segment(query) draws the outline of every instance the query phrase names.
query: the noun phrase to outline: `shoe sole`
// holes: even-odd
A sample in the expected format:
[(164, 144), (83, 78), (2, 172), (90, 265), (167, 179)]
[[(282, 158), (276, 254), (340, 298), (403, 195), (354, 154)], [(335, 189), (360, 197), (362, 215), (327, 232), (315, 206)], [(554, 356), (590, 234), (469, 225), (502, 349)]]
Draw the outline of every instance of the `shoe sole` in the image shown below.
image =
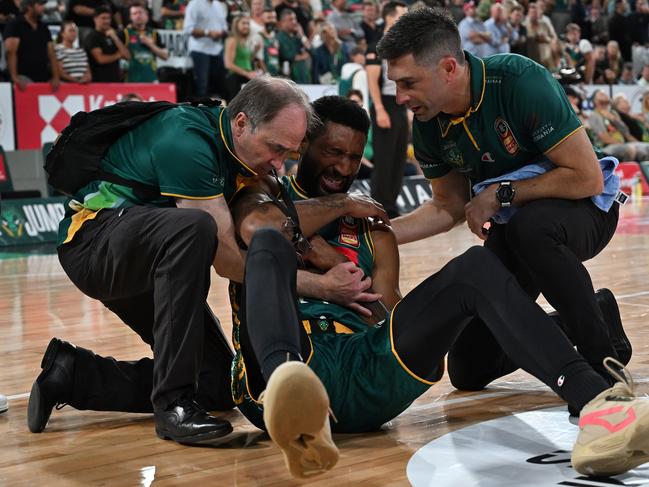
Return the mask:
[(329, 403), (327, 393), (320, 379), (307, 365), (300, 362), (289, 362), (278, 367), (272, 375), (264, 392), (264, 421), (269, 435), (283, 452), (288, 469), (293, 476), (300, 478), (308, 478), (328, 471), (338, 462), (339, 452), (331, 437), (329, 421)]
[(175, 441), (181, 444), (190, 446), (195, 445), (209, 445), (213, 446), (226, 443), (230, 440), (233, 429), (230, 424), (229, 427), (216, 431), (212, 431), (199, 434), (181, 437), (175, 436), (164, 430), (156, 429), (156, 433), (159, 438), (165, 440)]
[[(609, 289), (601, 288), (596, 293), (598, 304), (603, 315), (609, 331), (609, 336), (613, 342), (614, 348), (622, 365), (627, 365), (631, 359), (632, 353), (632, 347), (621, 322), (619, 307), (613, 294)], [(606, 308), (611, 307), (612, 319), (608, 321), (607, 310), (602, 308), (602, 304)], [(619, 345), (621, 345), (625, 348), (620, 349)], [(615, 346), (617, 342), (618, 346)]]
[[(622, 474), (640, 465), (649, 462), (649, 414), (644, 417), (637, 418), (637, 425), (615, 435), (604, 437), (602, 441), (596, 441), (583, 446), (575, 444), (572, 454), (572, 464), (574, 469), (581, 474), (603, 477)], [(597, 453), (605, 450), (605, 454)]]
[(42, 371), (38, 378), (33, 383), (30, 394), (28, 404), (28, 410), (27, 421), (30, 432), (35, 433), (41, 433), (45, 428), (51, 414), (51, 409), (44, 419), (41, 409), (42, 400), (39, 379), (41, 376), (49, 371), (53, 364), (61, 343), (58, 339), (52, 338), (42, 359), (40, 366)]

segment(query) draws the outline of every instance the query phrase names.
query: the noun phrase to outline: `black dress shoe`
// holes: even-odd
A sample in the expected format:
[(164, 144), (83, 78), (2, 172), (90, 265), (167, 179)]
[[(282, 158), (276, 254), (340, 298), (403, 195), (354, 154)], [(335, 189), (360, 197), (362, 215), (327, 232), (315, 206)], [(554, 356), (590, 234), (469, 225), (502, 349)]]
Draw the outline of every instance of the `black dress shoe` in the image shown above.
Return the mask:
[(596, 292), (596, 299), (602, 313), (605, 323), (607, 324), (609, 336), (612, 344), (618, 356), (619, 361), (624, 365), (628, 364), (632, 355), (632, 347), (624, 331), (621, 320), (619, 309), (615, 298), (612, 292), (608, 289), (603, 288)]
[(177, 441), (182, 444), (192, 445), (197, 444), (212, 444), (232, 433), (233, 429), (228, 421), (211, 416), (194, 401), (189, 399), (182, 399), (173, 403), (164, 411), (154, 413), (156, 433), (160, 438)]
[(29, 430), (34, 433), (41, 433), (46, 426), (53, 408), (68, 401), (72, 394), (75, 353), (76, 347), (69, 343), (53, 337), (47, 348), (41, 363), (42, 371), (33, 384), (29, 398), (27, 419)]

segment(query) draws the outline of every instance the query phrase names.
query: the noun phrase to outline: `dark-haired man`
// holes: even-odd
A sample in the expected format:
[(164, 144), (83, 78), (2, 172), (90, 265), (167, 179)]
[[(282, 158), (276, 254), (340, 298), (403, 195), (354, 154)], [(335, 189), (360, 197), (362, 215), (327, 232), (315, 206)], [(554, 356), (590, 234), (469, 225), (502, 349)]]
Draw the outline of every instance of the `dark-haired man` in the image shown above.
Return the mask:
[[(43, 369), (33, 386), (28, 409), (28, 426), (32, 432), (42, 432), (55, 405), (66, 403), (78, 409), (154, 413), (156, 433), (163, 438), (189, 444), (209, 442), (229, 434), (233, 430), (228, 422), (208, 415), (205, 411), (232, 408), (229, 375), (232, 354), (216, 320), (206, 303), (212, 265), (220, 275), (240, 282), (243, 276), (243, 255), (236, 244), (227, 199), (248, 176), (267, 173), (282, 166), (288, 152), (298, 149), (306, 131), (314, 122), (309, 102), (295, 84), (278, 78), (260, 77), (248, 83), (226, 108), (218, 106), (180, 106), (168, 109), (137, 126), (111, 144), (102, 162), (102, 170), (130, 181), (159, 188), (159, 194), (147, 194), (129, 184), (105, 180), (91, 181), (67, 203), (68, 210), (59, 227), (58, 256), (63, 268), (78, 289), (100, 301), (151, 346), (154, 356), (130, 363), (99, 355), (56, 338), (52, 339), (41, 364)], [(368, 285), (342, 267), (326, 276), (306, 276), (302, 290), (330, 288), (333, 301), (362, 298)], [(357, 204), (350, 210), (362, 216), (383, 214), (376, 206)]]
[[(602, 293), (596, 298), (590, 276), (581, 262), (596, 256), (613, 236), (618, 218), (619, 180), (612, 172), (618, 161), (595, 152), (561, 87), (541, 65), (520, 56), (506, 55), (481, 59), (462, 51), (455, 21), (442, 12), (424, 8), (405, 15), (379, 43), (379, 54), (389, 62), (389, 77), (397, 83), (397, 99), (415, 113), (413, 132), (415, 153), (426, 177), (431, 180), (434, 198), (410, 214), (392, 222), (400, 244), (445, 232), (466, 219), (469, 227), (496, 254), (534, 299), (541, 292), (564, 319), (565, 331), (592, 367), (603, 372), (601, 360), (610, 355), (628, 364), (632, 350), (622, 328), (617, 308), (611, 293)], [(516, 369), (516, 364), (508, 359), (484, 325), (477, 320), (463, 332), (449, 353), (448, 368), (453, 385), (461, 389), (475, 390)]]
[(111, 11), (107, 6), (100, 6), (95, 11), (93, 18), (95, 26), (95, 30), (88, 34), (85, 39), (84, 47), (87, 52), (93, 80), (95, 82), (117, 82), (121, 81), (121, 74), (119, 64), (120, 59), (131, 60), (131, 54), (111, 25), (112, 16)]
[(60, 82), (58, 71), (58, 66), (51, 36), (48, 29), (40, 20), (45, 8), (45, 1), (39, 0), (21, 0), (21, 15), (10, 21), (7, 25), (4, 34), (7, 59), (7, 66), (11, 81), (23, 91), (29, 82), (50, 82), (53, 90), (57, 90)]
[[(312, 103), (322, 126), (309, 134), (308, 146), (295, 177), (258, 181), (242, 190), (231, 205), (237, 232), (248, 248), (244, 283), (231, 285), (235, 346), (237, 353), (233, 374), (234, 399), (245, 416), (258, 427), (265, 428), (283, 452), (291, 474), (302, 478), (332, 469), (338, 458), (328, 420), (329, 413), (337, 420), (330, 427), (340, 432), (373, 431), (400, 413), (443, 375), (443, 357), (475, 314), (480, 317), (509, 356), (578, 409), (582, 409), (582, 431), (576, 444), (573, 466), (581, 472), (604, 475), (624, 471), (649, 459), (647, 452), (636, 456), (629, 450), (649, 450), (649, 438), (642, 434), (649, 421), (649, 402), (636, 399), (627, 383), (617, 383), (613, 388), (580, 357), (563, 334), (523, 290), (498, 259), (488, 250), (476, 246), (452, 261), (401, 299), (399, 288), (399, 260), (396, 240), (387, 227), (362, 218), (351, 218), (339, 209), (359, 168), (369, 123), (363, 109), (352, 101), (339, 97), (324, 97)], [(310, 238), (314, 249), (301, 255), (307, 266), (321, 272), (342, 260), (372, 278), (373, 289), (381, 295), (384, 308), (369, 323), (354, 311), (317, 299), (295, 296), (296, 253), (288, 242), (295, 241), (294, 229), (277, 197), (281, 185), (294, 201), (303, 233)], [(600, 425), (626, 416), (631, 417), (608, 431)], [(602, 444), (610, 447), (604, 454), (597, 450)]]

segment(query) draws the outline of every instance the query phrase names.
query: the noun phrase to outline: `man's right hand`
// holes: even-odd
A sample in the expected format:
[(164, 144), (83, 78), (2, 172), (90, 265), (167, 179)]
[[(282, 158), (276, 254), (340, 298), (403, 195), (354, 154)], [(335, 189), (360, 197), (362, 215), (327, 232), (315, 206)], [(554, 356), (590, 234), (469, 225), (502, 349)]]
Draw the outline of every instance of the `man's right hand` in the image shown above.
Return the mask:
[(361, 304), (364, 303), (373, 302), (382, 298), (381, 294), (365, 292), (371, 287), (372, 281), (370, 277), (364, 278), (364, 272), (352, 262), (347, 262), (336, 265), (325, 274), (327, 294), (325, 298), (328, 302), (335, 303), (353, 310), (362, 316), (368, 317), (372, 316), (372, 312)]
[(376, 115), (376, 121), (378, 126), (383, 129), (391, 129), (391, 122), (389, 116), (386, 111), (383, 107), (375, 107)]
[(345, 213), (346, 215), (358, 218), (374, 218), (389, 223), (389, 218), (385, 210), (382, 205), (370, 197), (362, 194), (345, 194)]

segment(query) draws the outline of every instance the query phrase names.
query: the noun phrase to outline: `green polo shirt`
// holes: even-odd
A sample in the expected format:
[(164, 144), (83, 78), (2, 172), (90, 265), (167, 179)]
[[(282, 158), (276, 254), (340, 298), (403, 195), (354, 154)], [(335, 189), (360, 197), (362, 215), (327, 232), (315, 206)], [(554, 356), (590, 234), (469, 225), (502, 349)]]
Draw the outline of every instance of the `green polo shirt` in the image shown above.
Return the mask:
[(210, 199), (223, 196), (229, 199), (235, 192), (242, 179), (256, 174), (234, 155), (230, 122), (223, 107), (205, 107), (179, 106), (162, 112), (125, 134), (110, 146), (102, 162), (102, 170), (116, 174), (124, 178), (160, 188), (161, 196), (148, 200), (140, 199), (132, 188), (104, 181), (94, 181), (83, 187), (67, 205), (66, 215), (59, 225), (58, 245), (70, 242), (76, 233), (86, 221), (94, 219), (100, 210), (136, 206), (175, 207), (175, 198), (196, 199)]
[[(514, 54), (500, 54), (481, 59), (465, 52), (470, 68), (471, 107), (464, 117), (453, 116), (441, 113), (427, 122), (415, 120), (413, 124), (413, 143), (416, 157), (426, 178), (433, 179), (443, 176), (453, 169), (467, 175), (473, 184), (511, 172), (528, 164), (547, 159), (544, 155), (582, 127), (561, 86), (544, 67), (525, 57)], [(599, 158), (604, 156), (596, 151)]]

